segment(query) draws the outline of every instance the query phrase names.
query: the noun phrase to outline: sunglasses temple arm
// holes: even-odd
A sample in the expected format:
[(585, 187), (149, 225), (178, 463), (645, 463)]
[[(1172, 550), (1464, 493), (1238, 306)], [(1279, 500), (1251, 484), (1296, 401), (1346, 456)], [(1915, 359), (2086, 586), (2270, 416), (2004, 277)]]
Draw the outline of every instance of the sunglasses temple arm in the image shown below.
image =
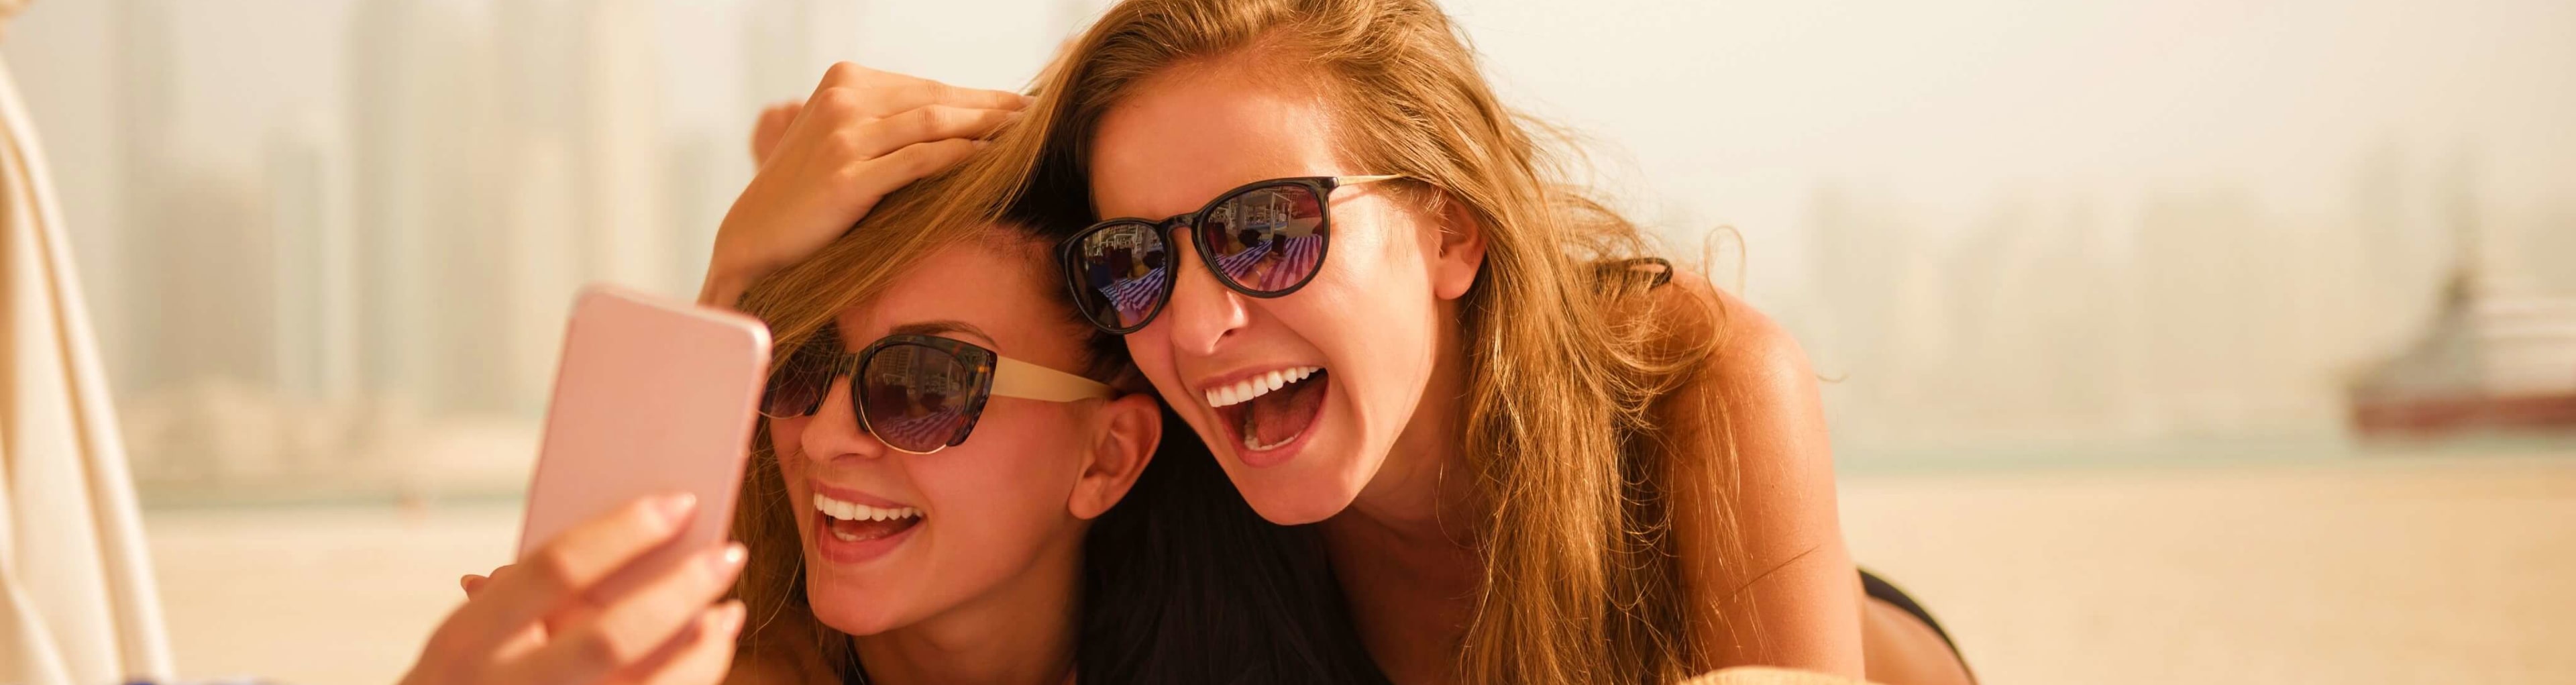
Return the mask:
[(1058, 402), (1067, 402), (1110, 397), (1116, 393), (1108, 386), (1077, 375), (997, 355), (994, 377), (990, 393), (995, 396)]

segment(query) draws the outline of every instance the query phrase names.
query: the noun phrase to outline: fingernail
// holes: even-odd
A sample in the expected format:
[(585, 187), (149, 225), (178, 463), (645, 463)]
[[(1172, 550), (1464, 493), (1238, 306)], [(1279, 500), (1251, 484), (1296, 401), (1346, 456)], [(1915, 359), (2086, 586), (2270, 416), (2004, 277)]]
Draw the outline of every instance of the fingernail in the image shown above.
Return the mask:
[(693, 511), (696, 497), (692, 492), (678, 492), (656, 498), (652, 504), (653, 509), (668, 522), (677, 525), (685, 524)]
[(708, 560), (710, 571), (721, 577), (729, 577), (743, 566), (747, 558), (747, 549), (740, 542), (732, 542), (727, 544)]

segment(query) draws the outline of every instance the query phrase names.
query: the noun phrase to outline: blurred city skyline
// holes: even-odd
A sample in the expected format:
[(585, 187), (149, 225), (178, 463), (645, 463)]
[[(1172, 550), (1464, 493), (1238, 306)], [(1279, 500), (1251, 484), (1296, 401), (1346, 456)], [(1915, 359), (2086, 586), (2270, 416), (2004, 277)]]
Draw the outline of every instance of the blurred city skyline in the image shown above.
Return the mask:
[[(2079, 7), (1997, 0), (1933, 10), (1887, 1), (1777, 7), (1619, 2), (1577, 13), (1526, 3), (1450, 3), (1508, 99), (1586, 136), (1600, 187), (1691, 262), (1714, 244), (1712, 273), (1797, 332), (1823, 376), (1838, 440), (1854, 449), (2341, 435), (2343, 383), (2419, 335), (2455, 265), (2474, 263), (2487, 287), (2514, 296), (2576, 296), (2576, 134), (2576, 8), (2530, 0), (2424, 7), (2401, 3), (2135, 3)], [(524, 476), (572, 289), (599, 278), (683, 297), (693, 291), (715, 226), (751, 170), (743, 142), (759, 105), (800, 95), (836, 59), (984, 87), (1017, 88), (1102, 2), (383, 0), (187, 2), (37, 2), (0, 46), (18, 72), (51, 158), (141, 476), (166, 482), (272, 480), (434, 490), (454, 482), (512, 487)], [(2456, 243), (2473, 233), (2480, 253), (2463, 261)]]

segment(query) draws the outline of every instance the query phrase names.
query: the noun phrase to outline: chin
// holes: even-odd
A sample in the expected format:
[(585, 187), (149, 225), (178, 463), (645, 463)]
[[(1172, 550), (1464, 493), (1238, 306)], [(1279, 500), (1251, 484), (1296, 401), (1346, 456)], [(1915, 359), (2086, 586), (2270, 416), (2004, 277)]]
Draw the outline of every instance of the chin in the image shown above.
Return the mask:
[(1265, 520), (1280, 525), (1297, 525), (1319, 522), (1339, 514), (1350, 506), (1369, 479), (1373, 469), (1356, 468), (1354, 451), (1338, 445), (1313, 444), (1289, 463), (1269, 468), (1252, 468), (1229, 456), (1223, 465), (1247, 503)]
[(824, 625), (842, 633), (857, 636), (876, 635), (908, 623), (903, 617), (904, 602), (883, 592), (874, 592), (858, 586), (857, 582), (845, 579), (821, 579), (808, 574), (806, 586), (807, 600), (816, 619)]
[[(1254, 489), (1245, 489), (1244, 494), (1249, 505), (1265, 520), (1278, 525), (1297, 525), (1314, 523), (1328, 519), (1346, 509), (1353, 498), (1349, 496), (1335, 496), (1325, 493), (1303, 492), (1261, 492)], [(1291, 490), (1293, 485), (1284, 485), (1269, 490)]]

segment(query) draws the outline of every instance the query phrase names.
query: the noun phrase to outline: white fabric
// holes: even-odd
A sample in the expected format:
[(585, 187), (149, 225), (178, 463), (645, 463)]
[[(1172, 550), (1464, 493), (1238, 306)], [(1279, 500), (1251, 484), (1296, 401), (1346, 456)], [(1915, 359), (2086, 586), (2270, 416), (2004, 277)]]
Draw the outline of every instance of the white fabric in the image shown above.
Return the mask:
[[(0, 683), (35, 685), (103, 685), (140, 680), (167, 681), (171, 670), (157, 593), (106, 382), (72, 266), (61, 217), (30, 122), (5, 63), (0, 63)], [(0, 0), (0, 28), (25, 1)]]

